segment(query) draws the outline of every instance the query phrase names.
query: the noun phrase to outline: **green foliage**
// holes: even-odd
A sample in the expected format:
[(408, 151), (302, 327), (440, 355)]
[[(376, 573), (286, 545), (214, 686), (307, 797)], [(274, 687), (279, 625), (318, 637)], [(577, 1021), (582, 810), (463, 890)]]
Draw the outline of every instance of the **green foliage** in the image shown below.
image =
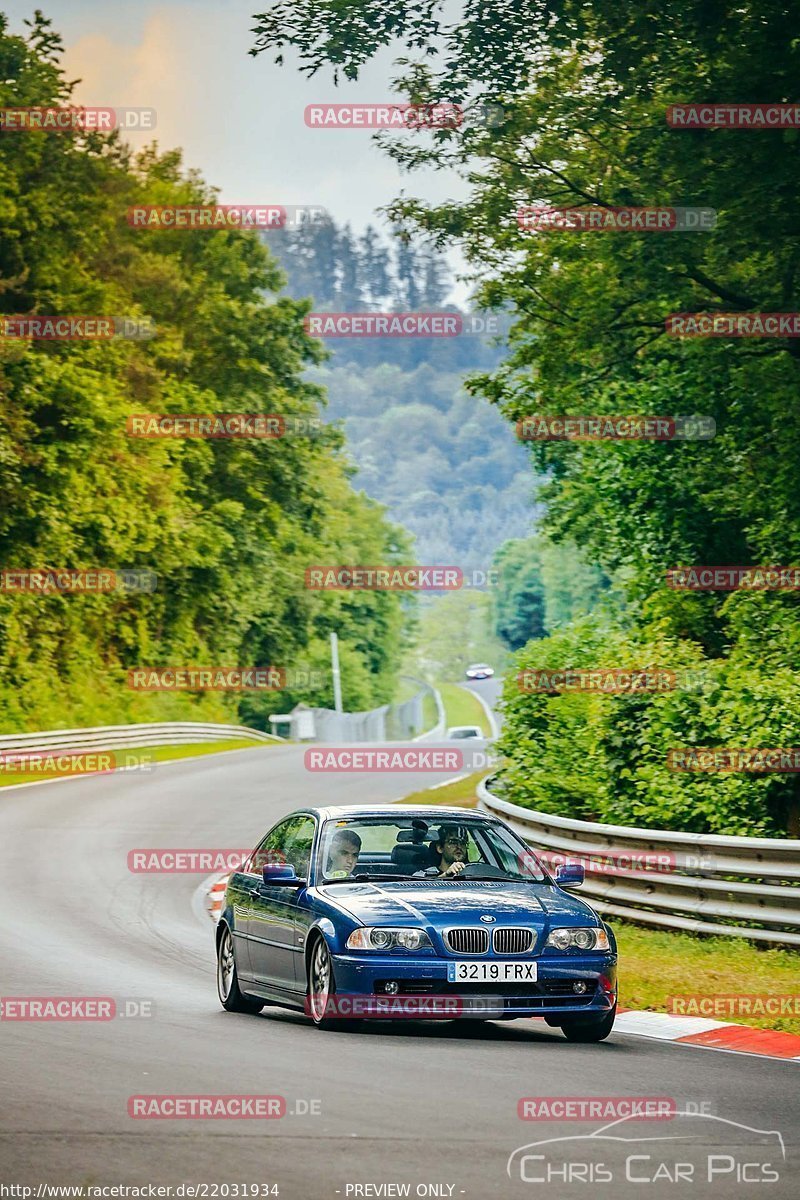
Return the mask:
[(388, 362), (378, 367), (355, 369), (352, 364), (339, 365), (338, 354), (330, 366), (313, 369), (308, 376), (326, 388), (331, 419), (342, 421), (350, 452), (359, 469), (353, 481), (389, 508), (390, 515), (414, 535), (417, 561), (427, 564), (450, 564), (487, 571), (496, 548), (510, 529), (528, 528), (532, 520), (531, 484), (524, 453), (500, 415), (486, 404), (465, 394), (459, 372), (439, 370), (430, 362), (408, 371)]
[[(322, 393), (301, 375), (321, 354), (302, 329), (307, 305), (280, 295), (284, 276), (256, 236), (238, 232), (181, 233), (133, 230), (124, 217), (132, 204), (214, 203), (215, 194), (195, 172), (183, 170), (179, 153), (149, 149), (134, 158), (116, 135), (26, 132), (0, 138), (0, 272), (3, 313), (104, 314), (152, 318), (158, 333), (151, 341), (0, 342), (0, 563), (7, 568), (147, 567), (158, 573), (158, 589), (151, 594), (51, 595), (0, 594), (0, 726), (6, 729), (192, 716), (266, 723), (266, 714), (298, 698), (131, 694), (124, 686), (126, 668), (137, 665), (297, 665), (320, 659), (319, 645), (337, 628), (355, 698), (364, 706), (387, 696), (403, 646), (407, 607), (396, 594), (307, 592), (303, 572), (311, 564), (408, 560), (408, 546), (377, 505), (352, 490), (340, 433), (265, 441), (135, 440), (126, 435), (126, 418), (133, 413), (280, 412), (289, 416), (318, 417)], [(0, 105), (48, 105), (68, 102), (70, 91), (58, 64), (59, 41), (38, 16), (27, 41), (0, 31)]]
[(535, 546), (535, 539), (517, 539), (503, 544), (496, 553), (495, 564), (498, 574), (498, 589), (495, 595), (495, 628), (498, 635), (512, 651), (519, 649), (529, 640), (543, 637), (545, 632), (544, 612), (545, 606), (540, 559)]
[[(694, 747), (779, 748), (796, 744), (796, 715), (800, 701), (800, 684), (796, 672), (785, 667), (766, 672), (737, 646), (726, 659), (707, 660), (695, 642), (673, 637), (665, 623), (640, 635), (587, 617), (525, 647), (514, 659), (504, 686), (504, 727), (498, 748), (506, 761), (503, 771), (511, 800), (537, 809), (612, 823), (723, 834), (784, 835), (797, 815), (797, 775), (683, 771), (670, 769), (669, 751)], [(679, 686), (654, 693), (581, 691), (541, 694), (525, 691), (525, 672), (599, 668), (674, 672)]]
[[(499, 547), (494, 560), (498, 581), (495, 593), (495, 631), (511, 650), (520, 649), (529, 640), (541, 637), (577, 616), (590, 613), (612, 596), (608, 591), (610, 582), (598, 568), (587, 563), (582, 553), (571, 542), (555, 543), (540, 534), (530, 538), (509, 540)], [(620, 596), (612, 595), (615, 609), (620, 608)]]
[(469, 663), (484, 661), (493, 666), (498, 674), (504, 668), (508, 655), (506, 648), (497, 638), (492, 629), (492, 600), (489, 591), (465, 590), (451, 591), (438, 597), (423, 597), (419, 607), (419, 623), (416, 638), (406, 662), (405, 669), (408, 674), (421, 676), (431, 681), (461, 679)]
[[(569, 0), (533, 6), (513, 0), (470, 0), (453, 16), (439, 0), (399, 3), (387, 19), (382, 5), (323, 3), (275, 6), (257, 25), (256, 53), (292, 44), (309, 72), (328, 63), (351, 79), (381, 46), (398, 39), (415, 57), (404, 61), (399, 90), (414, 101), (466, 100), (469, 117), (460, 128), (382, 140), (392, 157), (408, 168), (430, 165), (460, 170), (468, 196), (433, 208), (409, 198), (394, 202), (388, 213), (403, 229), (417, 228), (441, 245), (457, 240), (483, 281), (480, 298), (486, 305), (515, 312), (507, 360), (470, 383), (513, 421), (530, 414), (706, 415), (716, 421), (717, 436), (707, 442), (532, 442), (531, 461), (549, 480), (537, 497), (546, 504), (550, 539), (573, 544), (626, 588), (626, 626), (607, 636), (602, 621), (583, 622), (528, 645), (517, 660), (524, 666), (555, 655), (556, 665), (625, 666), (662, 656), (703, 665), (714, 685), (709, 692), (642, 696), (521, 696), (510, 687), (505, 745), (514, 795), (540, 808), (700, 830), (800, 834), (797, 775), (680, 775), (667, 771), (665, 753), (674, 745), (778, 747), (797, 744), (799, 594), (753, 596), (673, 593), (664, 583), (668, 568), (688, 564), (792, 564), (800, 561), (800, 373), (798, 339), (701, 338), (684, 340), (666, 334), (665, 317), (682, 312), (796, 312), (799, 308), (796, 198), (800, 190), (797, 130), (678, 130), (667, 125), (666, 108), (686, 101), (785, 101), (792, 93), (800, 64), (795, 11), (781, 0), (627, 6)], [(716, 209), (717, 225), (709, 233), (631, 233), (525, 230), (516, 219), (521, 204), (554, 206), (701, 206)], [(493, 125), (481, 119), (480, 105), (486, 98), (501, 102)]]

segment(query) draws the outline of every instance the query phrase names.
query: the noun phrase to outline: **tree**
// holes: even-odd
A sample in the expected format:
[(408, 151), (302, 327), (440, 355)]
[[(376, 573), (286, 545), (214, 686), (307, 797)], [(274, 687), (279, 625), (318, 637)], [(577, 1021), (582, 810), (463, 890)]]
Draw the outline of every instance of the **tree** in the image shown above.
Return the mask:
[(390, 258), (388, 248), (372, 225), (368, 225), (360, 240), (362, 270), (365, 292), (371, 307), (378, 308), (385, 304), (393, 289), (393, 282), (390, 271)]
[[(237, 230), (186, 232), (132, 229), (124, 215), (136, 203), (213, 205), (217, 194), (194, 172), (183, 169), (179, 152), (131, 154), (116, 134), (32, 132), (0, 139), (4, 227), (0, 247), (3, 314), (115, 314), (152, 320), (157, 335), (149, 339), (46, 341), (0, 338), (0, 560), (5, 568), (148, 568), (158, 576), (155, 591), (41, 595), (0, 590), (0, 720), (5, 729), (200, 715), (232, 720), (247, 709), (262, 722), (284, 699), (260, 694), (255, 702), (224, 694), (141, 695), (125, 687), (126, 669), (140, 665), (276, 665), (293, 671), (332, 626), (361, 666), (361, 697), (377, 703), (391, 693), (408, 626), (408, 604), (392, 593), (314, 593), (304, 583), (309, 564), (407, 559), (408, 543), (379, 507), (353, 490), (340, 432), (330, 427), (314, 438), (246, 439), (135, 439), (125, 429), (131, 414), (281, 413), (288, 418), (319, 419), (324, 396), (303, 374), (322, 354), (302, 326), (309, 304), (280, 295), (285, 278), (257, 235)], [(27, 39), (9, 35), (0, 18), (1, 105), (11, 107), (69, 103), (70, 91), (59, 66), (60, 41), (39, 15)]]
[(495, 630), (511, 650), (518, 650), (530, 640), (543, 637), (545, 633), (544, 614), (545, 604), (541, 573), (541, 564), (533, 539), (508, 541), (498, 550), (494, 561), (498, 574), (498, 590), (495, 597)]
[(338, 269), (339, 281), (339, 302), (343, 311), (349, 312), (361, 310), (364, 306), (363, 281), (362, 268), (357, 243), (348, 224), (338, 233), (338, 244), (337, 248), (339, 263)]
[[(516, 0), (469, 1), (454, 19), (440, 0), (396, 4), (388, 16), (379, 2), (352, 6), (323, 3), (277, 4), (257, 22), (255, 54), (292, 44), (305, 71), (325, 66), (352, 79), (380, 47), (398, 41), (417, 57), (404, 61), (398, 90), (419, 104), (447, 97), (464, 103), (468, 115), (461, 127), (384, 143), (399, 164), (459, 170), (470, 190), (466, 199), (432, 207), (408, 198), (389, 206), (389, 215), (410, 235), (414, 229), (444, 245), (457, 241), (483, 283), (477, 296), (486, 306), (514, 312), (508, 355), (499, 368), (473, 377), (470, 389), (494, 402), (511, 422), (531, 414), (709, 416), (717, 433), (710, 441), (533, 442), (530, 460), (549, 480), (539, 494), (551, 540), (572, 542), (625, 588), (627, 605), (619, 642), (605, 644), (583, 625), (582, 634), (598, 654), (651, 647), (704, 660), (720, 688), (718, 698), (600, 698), (620, 720), (598, 719), (596, 740), (582, 747), (600, 773), (592, 783), (598, 797), (617, 795), (639, 824), (693, 820), (693, 828), (794, 830), (800, 823), (797, 790), (790, 778), (671, 779), (663, 773), (667, 737), (758, 739), (756, 745), (777, 747), (800, 710), (791, 679), (800, 642), (799, 594), (679, 593), (666, 586), (667, 569), (684, 564), (790, 564), (800, 561), (800, 403), (800, 338), (676, 338), (666, 330), (671, 313), (797, 312), (800, 254), (795, 210), (800, 181), (796, 130), (673, 129), (666, 120), (669, 106), (693, 100), (757, 102), (790, 98), (800, 65), (795, 9), (783, 0), (649, 5), (621, 9), (605, 0), (521, 4)], [(541, 705), (526, 697), (506, 740), (516, 786), (529, 802), (567, 804), (563, 779), (573, 782), (564, 730), (551, 721), (551, 706), (566, 714), (580, 699), (564, 696)], [(554, 207), (693, 206), (716, 210), (716, 226), (704, 233), (529, 229), (517, 217), (526, 204)], [(554, 639), (530, 643), (523, 656), (571, 645), (568, 625)], [(501, 120), (486, 124), (481, 105), (496, 100)], [(549, 776), (528, 788), (531, 770), (546, 759)], [(553, 740), (544, 759), (540, 734)]]

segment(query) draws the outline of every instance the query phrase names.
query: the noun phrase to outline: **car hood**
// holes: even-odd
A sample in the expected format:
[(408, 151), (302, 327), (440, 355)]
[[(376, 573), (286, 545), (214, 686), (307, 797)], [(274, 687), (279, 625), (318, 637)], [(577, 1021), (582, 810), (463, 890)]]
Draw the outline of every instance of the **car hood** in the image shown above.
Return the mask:
[(366, 925), (387, 924), (429, 924), (437, 926), (480, 924), (480, 916), (494, 916), (497, 923), (506, 924), (518, 921), (528, 925), (542, 926), (558, 922), (595, 925), (599, 922), (595, 913), (586, 903), (554, 886), (511, 882), (453, 883), (433, 880), (368, 883), (339, 884), (323, 889), (326, 899), (333, 901), (359, 922)]

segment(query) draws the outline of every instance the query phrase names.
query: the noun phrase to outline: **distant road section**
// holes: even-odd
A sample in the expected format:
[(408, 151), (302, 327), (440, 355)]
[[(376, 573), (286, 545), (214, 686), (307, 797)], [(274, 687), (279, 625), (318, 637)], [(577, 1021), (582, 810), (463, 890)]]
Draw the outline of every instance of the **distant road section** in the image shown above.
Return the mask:
[(502, 722), (498, 707), (502, 694), (503, 678), (495, 676), (489, 679), (481, 680), (463, 681), (461, 685), (466, 689), (470, 690), (483, 701), (493, 718), (498, 734)]

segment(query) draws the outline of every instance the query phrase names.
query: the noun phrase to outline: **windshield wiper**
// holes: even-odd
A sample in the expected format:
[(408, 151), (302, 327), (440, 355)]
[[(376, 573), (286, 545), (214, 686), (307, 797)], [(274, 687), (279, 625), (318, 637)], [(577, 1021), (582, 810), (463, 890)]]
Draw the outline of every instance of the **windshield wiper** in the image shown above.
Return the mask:
[(405, 880), (410, 877), (406, 874), (394, 874), (390, 873), (382, 874), (376, 874), (358, 873), (360, 874), (340, 878), (326, 879), (322, 881), (326, 884), (351, 883), (354, 882), (368, 882), (386, 880)]

